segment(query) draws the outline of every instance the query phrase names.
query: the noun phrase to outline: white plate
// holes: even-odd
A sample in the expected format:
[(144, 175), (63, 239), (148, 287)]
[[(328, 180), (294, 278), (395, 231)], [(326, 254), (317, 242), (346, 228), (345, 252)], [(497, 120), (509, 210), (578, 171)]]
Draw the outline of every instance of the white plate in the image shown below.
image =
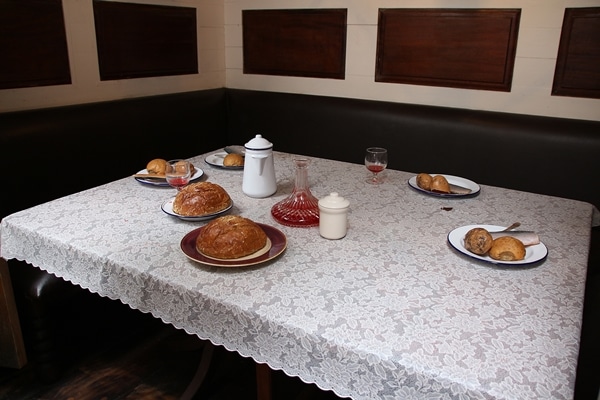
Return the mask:
[(504, 261), (496, 260), (488, 256), (481, 256), (471, 252), (464, 247), (464, 238), (467, 232), (472, 229), (478, 227), (483, 228), (491, 232), (504, 230), (506, 228), (502, 226), (490, 225), (467, 225), (453, 230), (448, 235), (448, 241), (455, 249), (464, 254), (473, 258), (495, 264), (503, 265), (520, 266), (527, 265), (539, 262), (543, 260), (547, 257), (548, 251), (547, 247), (541, 242), (538, 245), (526, 246), (526, 254), (524, 260), (514, 261)]
[(229, 153), (225, 152), (220, 152), (208, 156), (205, 158), (205, 162), (210, 165), (214, 167), (231, 170), (243, 170), (244, 166), (225, 166), (223, 165), (223, 161), (225, 157)]
[(408, 182), (411, 187), (419, 191), (432, 196), (439, 197), (457, 198), (472, 197), (478, 195), (481, 189), (478, 184), (470, 180), (463, 178), (451, 175), (439, 174), (430, 174), (432, 177), (436, 175), (442, 175), (447, 179), (448, 183), (463, 187), (471, 190), (471, 192), (467, 194), (444, 193), (436, 192), (431, 191), (420, 188), (417, 184), (416, 180), (416, 176), (411, 177)]
[(174, 202), (175, 198), (173, 198), (161, 204), (161, 209), (167, 214), (178, 218), (182, 220), (189, 221), (203, 221), (211, 219), (221, 215), (225, 213), (231, 209), (233, 205), (233, 201), (231, 201), (229, 206), (223, 210), (215, 213), (202, 215), (198, 216), (183, 216), (174, 212), (172, 207)]
[[(166, 180), (166, 179), (157, 178), (147, 179), (143, 178), (135, 177), (136, 180), (141, 183), (154, 186), (166, 187), (170, 187)], [(196, 170), (190, 179), (190, 183), (195, 181), (202, 177), (203, 173), (203, 170), (194, 166)], [(138, 172), (138, 174), (148, 174), (147, 169), (143, 169)]]

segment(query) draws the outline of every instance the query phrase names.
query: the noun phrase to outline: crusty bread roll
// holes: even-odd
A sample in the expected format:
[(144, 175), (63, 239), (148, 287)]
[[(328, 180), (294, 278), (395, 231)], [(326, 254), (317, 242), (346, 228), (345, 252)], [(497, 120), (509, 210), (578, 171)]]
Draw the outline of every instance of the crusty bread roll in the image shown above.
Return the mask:
[(231, 153), (224, 157), (223, 164), (225, 166), (243, 166), (244, 164), (244, 158), (239, 154)]
[(464, 245), (466, 249), (476, 254), (480, 255), (484, 255), (492, 248), (493, 239), (490, 233), (486, 229), (482, 228), (473, 228), (466, 233), (464, 240)]
[(450, 189), (449, 184), (447, 180), (444, 176), (440, 175), (437, 175), (433, 177), (431, 184), (431, 190), (434, 191), (445, 193), (450, 193)]
[(426, 173), (421, 173), (417, 175), (416, 180), (417, 186), (425, 190), (429, 190), (430, 192), (433, 179), (432, 176)]
[(523, 244), (520, 240), (510, 236), (504, 236), (493, 240), (492, 246), (489, 251), (489, 256), (494, 259), (504, 261), (516, 261), (524, 259), (526, 252), (525, 246)]
[(228, 193), (219, 185), (209, 182), (199, 182), (190, 184), (178, 192), (172, 206), (174, 212), (183, 216), (200, 216), (215, 213), (226, 209), (231, 203), (231, 199)]
[(228, 215), (216, 219), (208, 223), (201, 231), (196, 240), (196, 249), (201, 253), (207, 256), (220, 259), (234, 259), (246, 256), (256, 252), (263, 248), (267, 243), (267, 236), (260, 226), (251, 220), (240, 216), (232, 215)]
[(167, 164), (167, 161), (163, 159), (158, 158), (152, 160), (147, 164), (146, 169), (149, 174), (164, 175), (165, 175), (166, 168)]

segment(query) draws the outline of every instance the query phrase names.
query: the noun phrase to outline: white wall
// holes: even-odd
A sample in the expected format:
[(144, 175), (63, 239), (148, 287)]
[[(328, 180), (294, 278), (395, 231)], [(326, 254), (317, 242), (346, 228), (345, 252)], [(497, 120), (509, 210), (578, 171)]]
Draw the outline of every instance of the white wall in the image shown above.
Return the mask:
[(198, 74), (108, 81), (100, 81), (92, 4), (92, 0), (62, 0), (63, 7), (72, 81), (72, 85), (65, 85), (5, 90), (0, 90), (0, 112), (56, 106), (179, 92), (225, 87), (224, 24), (224, 11), (223, 0), (124, 0), (131, 3), (156, 4), (197, 8), (198, 38)]
[[(600, 0), (333, 0), (289, 0), (284, 2), (277, 0), (225, 0), (226, 87), (237, 88), (337, 96), (454, 107), (594, 120), (600, 120), (600, 100), (551, 96), (555, 66), (565, 8), (600, 6)], [(512, 88), (511, 93), (385, 83), (374, 82), (378, 8), (518, 8), (522, 9)], [(243, 9), (268, 9), (273, 8), (348, 8), (348, 25), (346, 71), (346, 80), (338, 80), (250, 75), (243, 75), (241, 13)]]
[[(565, 8), (600, 6), (600, 0), (285, 0), (123, 0), (131, 2), (193, 7), (197, 7), (199, 74), (190, 75), (107, 81), (99, 81), (92, 3), (88, 0), (63, 0), (72, 77), (72, 85), (0, 90), (0, 112), (168, 93), (223, 87), (349, 97), (401, 102), (595, 120), (600, 120), (600, 100), (557, 96), (550, 96), (563, 17)], [(522, 8), (516, 61), (511, 93), (374, 82), (378, 8)], [(241, 14), (243, 9), (278, 9), (283, 8), (348, 8), (348, 24), (346, 78), (342, 80), (251, 75), (243, 75)]]

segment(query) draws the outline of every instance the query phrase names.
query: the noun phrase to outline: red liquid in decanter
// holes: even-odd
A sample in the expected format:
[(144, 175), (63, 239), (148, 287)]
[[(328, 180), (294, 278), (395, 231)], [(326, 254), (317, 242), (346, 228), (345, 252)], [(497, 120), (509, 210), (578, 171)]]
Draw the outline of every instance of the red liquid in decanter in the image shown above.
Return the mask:
[(271, 210), (271, 214), (276, 221), (284, 225), (294, 227), (303, 227), (318, 226), (319, 222), (319, 218), (318, 199), (312, 195), (308, 187), (307, 169), (309, 161), (308, 159), (295, 159), (296, 175), (295, 186), (290, 196), (274, 205)]

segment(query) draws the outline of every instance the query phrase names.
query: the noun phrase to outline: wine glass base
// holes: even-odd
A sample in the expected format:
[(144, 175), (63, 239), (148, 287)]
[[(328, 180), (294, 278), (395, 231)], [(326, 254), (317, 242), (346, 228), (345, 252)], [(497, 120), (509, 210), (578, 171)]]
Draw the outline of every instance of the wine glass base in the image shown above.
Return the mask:
[(383, 180), (382, 177), (377, 177), (369, 176), (366, 180), (366, 182), (370, 184), (375, 185), (381, 184)]

